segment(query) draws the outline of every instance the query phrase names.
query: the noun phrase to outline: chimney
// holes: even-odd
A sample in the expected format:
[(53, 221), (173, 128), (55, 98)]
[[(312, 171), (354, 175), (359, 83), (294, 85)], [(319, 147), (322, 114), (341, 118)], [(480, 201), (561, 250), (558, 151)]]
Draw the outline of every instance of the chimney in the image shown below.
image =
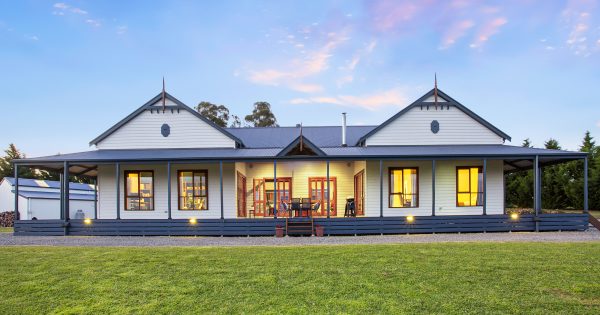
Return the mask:
[(344, 111), (342, 114), (342, 146), (345, 147), (347, 146), (346, 137), (346, 126), (347, 128), (346, 121), (346, 114)]

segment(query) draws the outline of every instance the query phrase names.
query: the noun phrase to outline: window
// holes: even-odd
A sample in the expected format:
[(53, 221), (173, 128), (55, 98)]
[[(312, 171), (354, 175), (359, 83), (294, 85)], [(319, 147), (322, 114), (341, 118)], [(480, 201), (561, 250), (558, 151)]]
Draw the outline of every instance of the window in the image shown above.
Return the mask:
[(457, 167), (457, 193), (456, 197), (457, 203), (457, 207), (482, 206), (483, 204), (483, 175), (481, 167)]
[(389, 208), (409, 208), (418, 207), (418, 168), (389, 168)]
[(154, 210), (154, 196), (153, 175), (153, 171), (125, 171), (125, 190), (126, 194), (125, 199), (125, 210), (136, 211), (150, 211)]
[(205, 170), (195, 170), (191, 171), (178, 171), (178, 194), (179, 210), (208, 210), (208, 172)]

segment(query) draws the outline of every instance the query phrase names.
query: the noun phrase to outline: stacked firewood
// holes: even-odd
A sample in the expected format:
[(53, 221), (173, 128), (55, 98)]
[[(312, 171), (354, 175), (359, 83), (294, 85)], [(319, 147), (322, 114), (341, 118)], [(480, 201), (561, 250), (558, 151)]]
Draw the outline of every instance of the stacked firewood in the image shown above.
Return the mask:
[(12, 211), (7, 211), (5, 212), (1, 212), (0, 215), (0, 227), (11, 227), (13, 226), (13, 222), (14, 212)]

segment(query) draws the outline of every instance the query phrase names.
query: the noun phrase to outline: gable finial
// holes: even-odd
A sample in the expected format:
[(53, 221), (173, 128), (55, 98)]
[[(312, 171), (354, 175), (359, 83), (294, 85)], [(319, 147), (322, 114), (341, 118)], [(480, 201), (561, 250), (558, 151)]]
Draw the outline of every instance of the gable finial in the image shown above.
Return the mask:
[(163, 114), (165, 111), (166, 106), (165, 93), (165, 80), (163, 75), (162, 86), (163, 84), (162, 89), (162, 98)]
[(303, 149), (303, 126), (301, 121), (300, 126), (300, 150), (302, 153)]
[(437, 88), (437, 73), (434, 73), (434, 99), (435, 109), (437, 110), (438, 97)]

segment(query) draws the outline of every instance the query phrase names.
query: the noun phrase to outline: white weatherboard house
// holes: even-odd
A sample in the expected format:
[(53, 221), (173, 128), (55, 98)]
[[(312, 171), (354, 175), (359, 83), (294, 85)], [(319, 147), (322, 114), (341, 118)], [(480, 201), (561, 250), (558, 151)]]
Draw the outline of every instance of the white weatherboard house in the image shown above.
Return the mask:
[[(15, 167), (41, 167), (64, 173), (63, 178), (69, 175), (89, 176), (97, 179), (99, 198), (97, 213), (90, 221), (72, 218), (69, 204), (63, 203), (62, 212), (50, 220), (29, 221), (24, 215), (16, 223), (15, 234), (128, 235), (274, 235), (277, 226), (289, 233), (312, 233), (316, 225), (322, 227), (325, 234), (362, 234), (497, 231), (582, 230), (587, 229), (587, 176), (583, 194), (586, 201), (582, 212), (573, 214), (546, 214), (541, 212), (541, 169), (545, 166), (573, 160), (583, 160), (587, 168), (586, 153), (518, 147), (505, 144), (509, 136), (443, 92), (433, 89), (378, 126), (346, 126), (345, 114), (341, 126), (249, 128), (220, 128), (166, 92), (159, 94), (92, 141), (93, 151), (17, 160)], [(508, 172), (533, 168), (535, 172), (535, 211), (531, 215), (511, 216), (505, 212), (504, 177)]]
[[(61, 213), (61, 185), (59, 181), (27, 179), (19, 178), (19, 207), (20, 219), (25, 220), (31, 220), (52, 219), (59, 218)], [(96, 193), (93, 185), (77, 183), (70, 183), (69, 203), (70, 215), (73, 218), (82, 216), (90, 218), (94, 217)], [(0, 183), (0, 212), (9, 211), (14, 211), (15, 206), (14, 199), (15, 180), (11, 177), (4, 177)]]

